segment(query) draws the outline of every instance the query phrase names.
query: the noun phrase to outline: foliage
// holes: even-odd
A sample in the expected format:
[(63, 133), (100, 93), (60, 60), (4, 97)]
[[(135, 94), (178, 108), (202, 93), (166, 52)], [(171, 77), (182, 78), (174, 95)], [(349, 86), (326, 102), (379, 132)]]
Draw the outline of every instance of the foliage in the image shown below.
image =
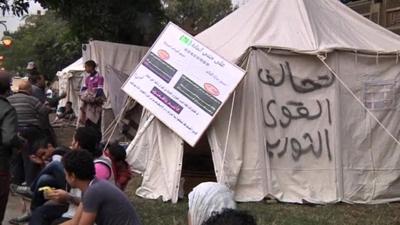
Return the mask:
[(70, 0), (66, 1), (54, 0), (38, 0), (43, 7), (57, 11), (63, 18), (69, 22), (73, 32), (81, 42), (86, 42), (90, 39), (94, 39), (108, 41), (142, 45), (148, 45), (152, 43), (158, 35), (161, 29), (162, 22), (164, 18), (160, 0), (137, 0), (133, 1), (121, 0)]
[(166, 0), (163, 2), (166, 6), (165, 11), (167, 17), (173, 22), (184, 28), (185, 30), (194, 35), (202, 31), (211, 26), (218, 21), (223, 18), (234, 10), (230, 0)]
[(0, 9), (2, 13), (3, 17), (7, 12), (10, 12), (11, 11), (13, 15), (21, 16), (28, 13), (29, 1), (27, 0), (12, 0), (14, 1), (6, 0), (0, 0)]
[(26, 24), (20, 28), (15, 32), (10, 34), (13, 39), (14, 43), (11, 48), (1, 48), (0, 53), (5, 56), (4, 65), (6, 69), (12, 71), (24, 74), (27, 62), (34, 61), (38, 67), (40, 72), (44, 74), (50, 80), (54, 78), (56, 72), (60, 70), (81, 56), (81, 47), (79, 40), (72, 35), (67, 22), (56, 16), (55, 12), (49, 11), (44, 15), (38, 15), (28, 16), (26, 19)]
[[(119, 0), (62, 0), (34, 0), (50, 11), (43, 16), (28, 16), (25, 25), (11, 35), (15, 41), (11, 49), (0, 49), (0, 53), (5, 55), (6, 59), (4, 64), (7, 69), (23, 74), (28, 61), (35, 61), (41, 72), (52, 79), (56, 72), (64, 67), (80, 56), (80, 44), (92, 39), (141, 45), (151, 45), (167, 21), (170, 20), (176, 23), (192, 34), (196, 34), (214, 24), (233, 10), (230, 0), (137, 0), (133, 1)], [(4, 12), (11, 11), (16, 15), (20, 16), (27, 12), (29, 5), (28, 0), (0, 0), (0, 8)]]

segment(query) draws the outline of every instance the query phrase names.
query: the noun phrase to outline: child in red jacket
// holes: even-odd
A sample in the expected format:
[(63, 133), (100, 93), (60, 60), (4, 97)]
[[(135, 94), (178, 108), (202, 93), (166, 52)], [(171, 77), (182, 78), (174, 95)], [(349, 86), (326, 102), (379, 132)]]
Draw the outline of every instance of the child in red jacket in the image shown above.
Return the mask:
[(132, 174), (131, 169), (129, 165), (126, 161), (126, 152), (124, 148), (120, 145), (117, 143), (111, 143), (107, 148), (105, 151), (105, 155), (109, 157), (112, 161), (113, 172), (115, 180), (115, 184), (122, 190), (124, 190), (132, 177)]

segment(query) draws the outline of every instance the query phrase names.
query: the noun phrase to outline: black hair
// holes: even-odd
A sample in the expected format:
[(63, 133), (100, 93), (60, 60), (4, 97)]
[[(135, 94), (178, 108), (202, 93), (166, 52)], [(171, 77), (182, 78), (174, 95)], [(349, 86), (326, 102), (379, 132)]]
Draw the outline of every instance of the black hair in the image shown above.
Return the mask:
[(85, 62), (85, 65), (94, 69), (97, 67), (97, 63), (96, 65), (95, 61), (91, 60), (89, 60)]
[(82, 150), (70, 151), (63, 156), (62, 161), (65, 170), (70, 174), (74, 174), (77, 179), (81, 180), (89, 181), (92, 180), (95, 176), (95, 168), (93, 160), (93, 157), (87, 150), (81, 149)]
[(39, 76), (40, 74), (36, 67), (35, 68), (28, 70), (28, 75), (31, 76)]
[(76, 142), (78, 142), (79, 146), (84, 149), (88, 150), (95, 158), (100, 157), (102, 154), (101, 148), (100, 150), (99, 145), (101, 137), (99, 137), (97, 130), (91, 127), (79, 127), (76, 131), (74, 135), (74, 138)]
[(120, 161), (125, 161), (126, 157), (126, 153), (125, 148), (118, 144), (118, 142), (114, 142), (109, 145), (107, 149), (108, 149), (109, 152), (114, 160), (119, 162)]
[(53, 153), (53, 155), (58, 155), (62, 156), (71, 151), (72, 150), (68, 147), (64, 146), (60, 146), (56, 147)]
[(33, 84), (37, 84), (39, 80), (40, 80), (42, 75), (41, 75), (38, 73), (32, 73), (28, 76), (30, 77), (28, 78), (32, 85)]
[(217, 213), (212, 215), (209, 219), (202, 224), (203, 225), (256, 225), (255, 218), (246, 212), (237, 210), (229, 209), (224, 209), (221, 213)]
[(8, 93), (10, 91), (11, 81), (11, 77), (8, 73), (2, 72), (0, 74), (0, 95), (4, 95)]
[(45, 135), (35, 131), (33, 131), (37, 133), (35, 134), (31, 134), (33, 133), (28, 134), (26, 134), (34, 138), (35, 140), (32, 146), (30, 154), (36, 154), (39, 149), (47, 149), (48, 145), (50, 142), (49, 137), (48, 137)]

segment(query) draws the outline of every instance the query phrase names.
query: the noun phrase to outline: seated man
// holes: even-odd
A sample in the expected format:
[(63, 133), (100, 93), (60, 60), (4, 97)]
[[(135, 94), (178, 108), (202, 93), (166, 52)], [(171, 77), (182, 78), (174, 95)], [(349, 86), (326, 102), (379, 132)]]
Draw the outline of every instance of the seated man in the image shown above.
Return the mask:
[[(63, 147), (53, 148), (45, 148), (41, 145), (37, 147), (38, 150), (32, 155), (30, 155), (30, 159), (36, 164), (40, 165), (44, 165), (44, 167), (40, 172), (36, 178), (32, 183), (30, 187), (14, 185), (11, 185), (11, 189), (17, 194), (31, 199), (30, 210), (27, 215), (11, 219), (8, 223), (14, 224), (18, 224), (26, 222), (30, 219), (30, 212), (32, 212), (37, 208), (43, 205), (47, 200), (43, 197), (43, 192), (39, 191), (40, 187), (49, 186), (53, 188), (66, 188), (66, 182), (62, 164), (61, 159), (63, 154), (68, 151), (68, 148)], [(60, 212), (55, 217), (59, 216), (61, 214), (65, 211), (67, 207), (66, 205), (59, 204), (53, 207), (52, 213)], [(46, 165), (46, 162), (51, 158), (51, 162)], [(47, 145), (46, 139), (41, 141)]]
[(74, 112), (72, 108), (72, 103), (68, 101), (65, 106), (66, 107), (60, 107), (57, 111), (57, 117), (55, 122), (58, 121), (62, 120), (69, 121), (73, 121), (76, 117)]
[[(32, 203), (35, 208), (31, 207), (32, 211), (32, 216), (29, 222), (30, 225), (35, 225), (58, 224), (70, 220), (75, 214), (76, 209), (80, 202), (81, 192), (77, 189), (73, 188), (69, 190), (69, 194), (64, 188), (60, 189), (56, 189), (51, 191), (46, 197), (51, 200), (43, 204), (43, 201), (38, 201), (39, 204)], [(95, 159), (96, 171), (96, 177), (102, 179), (107, 179), (109, 180), (113, 178), (111, 160), (102, 155), (102, 151), (98, 147), (100, 139), (96, 134), (96, 131), (92, 128), (81, 127), (77, 129), (73, 137), (71, 145), (72, 152), (73, 151), (84, 149), (91, 153), (92, 157)], [(40, 195), (38, 198), (33, 198), (38, 200), (43, 199), (43, 194), (38, 190), (45, 185), (54, 188), (61, 188), (58, 186), (52, 186), (49, 184), (43, 184), (32, 187), (32, 191)], [(60, 162), (56, 162), (52, 167), (59, 175), (60, 171), (60, 167), (64, 177), (65, 177), (63, 167)], [(50, 144), (48, 150), (53, 148)]]
[(123, 192), (114, 185), (106, 181), (97, 179), (95, 177), (95, 166), (91, 154), (83, 150), (81, 151), (71, 151), (64, 156), (62, 161), (64, 166), (65, 173), (67, 181), (71, 187), (80, 189), (83, 194), (81, 203), (78, 208), (78, 210), (70, 224), (88, 225), (92, 225), (95, 223), (98, 225), (140, 225), (141, 223), (133, 206)]

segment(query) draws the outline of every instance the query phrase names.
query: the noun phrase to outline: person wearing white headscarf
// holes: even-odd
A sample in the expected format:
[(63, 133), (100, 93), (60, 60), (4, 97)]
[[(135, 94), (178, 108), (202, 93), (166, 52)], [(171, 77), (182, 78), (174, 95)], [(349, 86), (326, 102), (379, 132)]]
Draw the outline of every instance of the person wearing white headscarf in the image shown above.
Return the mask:
[(188, 219), (189, 225), (200, 225), (215, 213), (219, 213), (223, 211), (223, 209), (236, 209), (236, 204), (234, 200), (234, 196), (232, 191), (224, 185), (218, 183), (212, 182), (206, 182), (200, 184), (193, 189), (189, 194), (189, 208)]

